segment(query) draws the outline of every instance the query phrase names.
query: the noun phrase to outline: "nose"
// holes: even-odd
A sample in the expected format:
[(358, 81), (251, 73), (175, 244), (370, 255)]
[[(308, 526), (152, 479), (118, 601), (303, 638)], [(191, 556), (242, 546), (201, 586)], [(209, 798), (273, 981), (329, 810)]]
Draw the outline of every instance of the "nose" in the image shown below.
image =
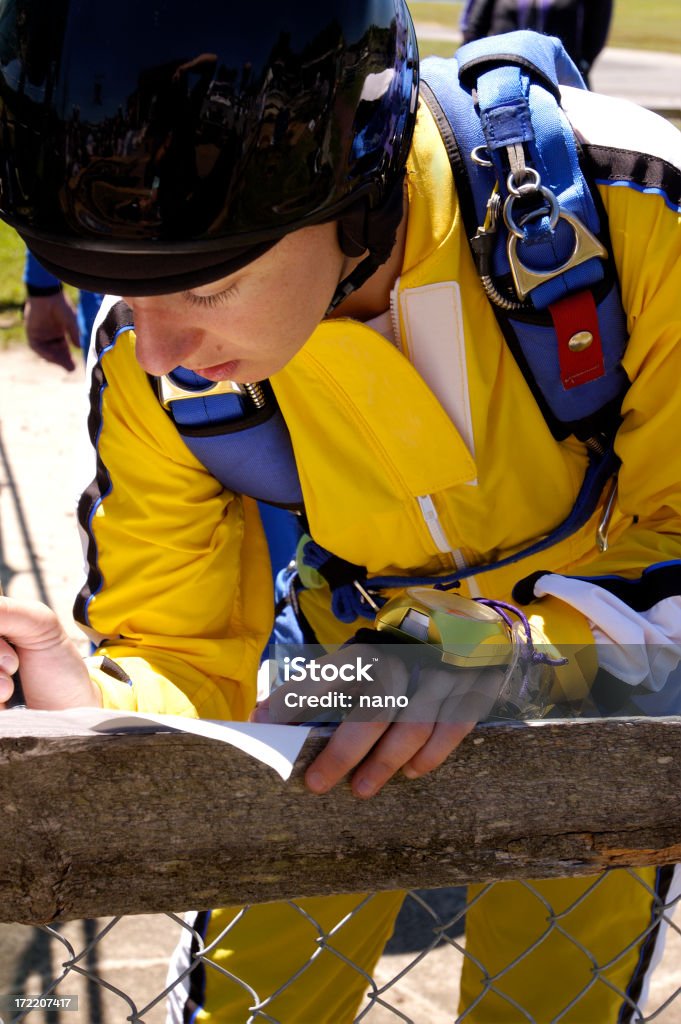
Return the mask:
[(160, 376), (183, 364), (201, 345), (203, 338), (203, 331), (192, 325), (185, 324), (179, 310), (171, 310), (169, 304), (163, 304), (163, 300), (152, 303), (147, 300), (137, 300), (133, 298), (125, 300), (133, 309), (136, 338), (136, 357), (143, 369), (154, 376)]

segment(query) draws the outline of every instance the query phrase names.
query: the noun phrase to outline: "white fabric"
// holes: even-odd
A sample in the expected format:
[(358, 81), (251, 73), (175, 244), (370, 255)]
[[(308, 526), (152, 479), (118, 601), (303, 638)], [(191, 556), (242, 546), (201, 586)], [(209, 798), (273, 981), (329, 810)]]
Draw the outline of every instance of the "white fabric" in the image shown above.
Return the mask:
[(467, 363), (460, 288), (458, 282), (450, 281), (414, 288), (405, 288), (399, 295), (400, 310), (409, 357), (415, 368), (439, 401), (458, 430), (472, 457), (476, 458), (468, 382)]
[(598, 649), (599, 664), (614, 676), (633, 686), (642, 684), (657, 692), (663, 688), (671, 672), (675, 670), (681, 661), (681, 596), (667, 597), (643, 612), (637, 612), (620, 599), (597, 585), (584, 581), (551, 574), (540, 578), (533, 589), (537, 597), (552, 596), (575, 608), (587, 617)]
[(380, 334), (393, 345), (398, 345), (394, 335), (390, 310), (385, 311), (372, 319), (366, 321), (366, 326)]
[(676, 864), (668, 892), (664, 898), (664, 905), (669, 908), (665, 913), (665, 918), (660, 922), (655, 939), (655, 943), (649, 965), (645, 973), (640, 997), (636, 1002), (641, 1011), (646, 1011), (648, 1002), (651, 978), (663, 955), (670, 921), (678, 907), (678, 901), (681, 896), (681, 866)]
[(183, 1024), (185, 1017), (185, 1009), (189, 996), (191, 979), (189, 971), (192, 960), (192, 933), (188, 930), (196, 928), (198, 911), (189, 911), (181, 916), (188, 928), (182, 928), (178, 942), (170, 959), (166, 980), (166, 986), (174, 986), (170, 989), (166, 1002), (166, 1015), (165, 1024)]
[(659, 158), (681, 168), (681, 134), (665, 119), (627, 100), (602, 95), (571, 87), (561, 87), (561, 97), (562, 105), (580, 140), (584, 142), (629, 151), (645, 138), (645, 151), (647, 155)]

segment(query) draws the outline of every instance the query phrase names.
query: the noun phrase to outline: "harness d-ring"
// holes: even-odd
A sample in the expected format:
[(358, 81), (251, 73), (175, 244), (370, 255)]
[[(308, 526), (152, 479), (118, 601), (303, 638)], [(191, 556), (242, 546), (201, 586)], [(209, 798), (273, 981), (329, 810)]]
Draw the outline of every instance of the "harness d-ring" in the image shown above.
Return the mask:
[[(549, 226), (551, 233), (556, 229), (561, 212), (557, 199), (549, 189), (543, 186), (535, 187), (531, 185), (519, 187), (506, 198), (503, 210), (504, 221), (510, 232), (520, 240), (525, 240), (526, 234), (523, 228), (518, 226), (512, 213), (513, 205), (516, 199), (525, 197), (531, 194), (541, 195), (547, 202), (548, 206)], [(525, 193), (521, 190), (525, 188)]]
[[(564, 220), (574, 229), (575, 241), (572, 253), (564, 263), (555, 268), (547, 270), (534, 270), (524, 265), (517, 253), (518, 241), (525, 239), (525, 234), (515, 223), (512, 217), (507, 214), (508, 200), (504, 212), (504, 218), (509, 230), (507, 242), (507, 257), (513, 278), (515, 289), (521, 301), (535, 288), (555, 278), (590, 259), (596, 257), (607, 260), (607, 251), (601, 243), (579, 219), (557, 207), (558, 213), (551, 228), (552, 232), (559, 220)], [(542, 192), (549, 191), (542, 188)]]
[(478, 145), (471, 150), (470, 155), (472, 162), (482, 167), (489, 168), (493, 168), (493, 163), (489, 157), (489, 153), (486, 145)]

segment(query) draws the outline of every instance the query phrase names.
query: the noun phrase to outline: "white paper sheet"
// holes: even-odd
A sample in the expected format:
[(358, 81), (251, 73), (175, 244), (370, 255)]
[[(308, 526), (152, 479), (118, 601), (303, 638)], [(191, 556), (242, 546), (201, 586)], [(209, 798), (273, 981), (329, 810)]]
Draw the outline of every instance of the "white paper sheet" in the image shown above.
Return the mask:
[(0, 737), (3, 720), (12, 722), (12, 735), (17, 735), (16, 726), (18, 722), (29, 736), (32, 729), (43, 730), (47, 724), (63, 728), (65, 734), (70, 726), (79, 734), (90, 732), (109, 733), (127, 732), (137, 730), (150, 732), (171, 730), (195, 734), (234, 746), (272, 768), (286, 781), (289, 777), (296, 759), (310, 731), (310, 727), (269, 724), (223, 722), (193, 719), (179, 716), (148, 714), (136, 712), (121, 712), (96, 708), (79, 708), (62, 711), (38, 711), (19, 708), (0, 713)]

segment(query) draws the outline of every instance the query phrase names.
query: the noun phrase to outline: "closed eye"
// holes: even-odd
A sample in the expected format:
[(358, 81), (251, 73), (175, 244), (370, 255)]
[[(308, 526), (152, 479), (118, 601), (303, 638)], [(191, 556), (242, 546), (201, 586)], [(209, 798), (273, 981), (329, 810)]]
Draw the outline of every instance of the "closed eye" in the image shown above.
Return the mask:
[(191, 305), (206, 308), (214, 308), (226, 302), (237, 295), (239, 290), (238, 284), (234, 284), (229, 287), (217, 293), (206, 295), (198, 295), (190, 291), (183, 292), (183, 298)]

